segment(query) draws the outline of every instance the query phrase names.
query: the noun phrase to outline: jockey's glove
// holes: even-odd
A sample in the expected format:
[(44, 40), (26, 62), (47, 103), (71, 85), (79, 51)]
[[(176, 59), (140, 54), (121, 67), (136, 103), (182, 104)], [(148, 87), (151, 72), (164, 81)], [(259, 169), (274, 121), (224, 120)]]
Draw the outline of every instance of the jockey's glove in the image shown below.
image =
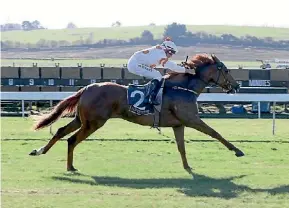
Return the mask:
[(190, 74), (195, 75), (195, 69), (185, 68), (185, 73), (189, 73)]

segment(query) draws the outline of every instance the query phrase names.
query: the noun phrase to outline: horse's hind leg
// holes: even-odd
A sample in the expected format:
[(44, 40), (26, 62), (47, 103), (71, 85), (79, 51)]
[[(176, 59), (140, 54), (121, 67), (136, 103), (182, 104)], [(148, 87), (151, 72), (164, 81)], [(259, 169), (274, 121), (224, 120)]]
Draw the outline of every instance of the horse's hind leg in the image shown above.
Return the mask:
[(36, 149), (32, 151), (29, 155), (30, 155), (34, 156), (43, 154), (47, 153), (48, 150), (60, 139), (72, 132), (76, 130), (81, 127), (81, 121), (78, 119), (80, 118), (76, 116), (70, 123), (65, 126), (58, 129), (56, 133), (53, 137), (47, 144), (46, 146), (42, 147), (37, 150)]
[(78, 170), (74, 168), (73, 163), (73, 153), (74, 149), (80, 142), (84, 140), (94, 132), (105, 124), (106, 120), (102, 120), (92, 123), (88, 123), (88, 121), (83, 122), (81, 128), (73, 135), (67, 140), (68, 142), (68, 146), (67, 165), (67, 171), (76, 171)]
[(244, 156), (244, 153), (239, 149), (225, 139), (217, 132), (212, 128), (205, 123), (199, 118), (197, 117), (198, 118), (194, 118), (193, 122), (186, 124), (186, 126), (190, 127), (195, 129), (212, 137), (213, 138), (217, 139), (219, 141), (230, 150), (235, 152), (235, 155), (238, 157)]
[(173, 129), (175, 137), (177, 144), (178, 150), (181, 156), (182, 161), (184, 169), (190, 174), (193, 175), (192, 169), (191, 168), (188, 164), (186, 156), (185, 146), (184, 139), (184, 126), (181, 126), (177, 127), (173, 127)]

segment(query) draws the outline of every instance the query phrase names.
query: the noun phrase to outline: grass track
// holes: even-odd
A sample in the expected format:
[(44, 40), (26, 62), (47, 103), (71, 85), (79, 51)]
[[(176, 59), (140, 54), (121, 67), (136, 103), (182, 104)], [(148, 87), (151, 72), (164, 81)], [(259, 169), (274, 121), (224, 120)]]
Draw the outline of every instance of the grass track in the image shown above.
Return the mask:
[[(60, 141), (45, 155), (38, 157), (31, 157), (27, 154), (33, 149), (44, 145), (50, 137), (47, 128), (37, 132), (31, 132), (32, 120), (19, 118), (1, 118), (2, 144), (2, 207), (21, 208), (25, 207), (36, 208), (104, 207), (203, 207), (207, 208), (240, 207), (250, 207), (254, 208), (289, 207), (289, 183), (288, 179), (289, 169), (289, 141), (288, 120), (277, 120), (277, 135), (271, 136), (271, 120), (243, 119), (203, 119), (211, 126), (245, 152), (246, 156), (242, 158), (236, 158), (232, 152), (228, 151), (218, 142), (204, 142), (203, 139), (213, 141), (213, 139), (191, 129), (186, 129), (186, 139), (187, 155), (189, 163), (195, 170), (195, 181), (182, 169), (180, 156), (174, 143), (169, 140), (174, 137), (171, 129), (162, 129), (165, 136), (159, 135), (155, 130), (116, 119), (108, 121), (105, 126), (76, 148), (75, 155), (75, 166), (80, 169), (79, 174), (70, 174), (65, 171), (67, 143)], [(52, 126), (54, 131), (72, 119), (62, 119)], [(132, 138), (140, 142), (127, 141)], [(251, 142), (240, 142), (245, 139)], [(140, 141), (147, 138), (148, 142)], [(197, 140), (192, 143), (191, 139)], [(105, 141), (95, 140), (97, 138)]]
[[(88, 37), (92, 37), (93, 41), (97, 41), (105, 39), (118, 39), (127, 40), (136, 37), (140, 37), (142, 32), (145, 30), (150, 30), (153, 34), (155, 38), (161, 38), (164, 30), (165, 26), (132, 26), (130, 27), (118, 27), (96, 28), (88, 28), (66, 29), (35, 30), (33, 31), (10, 31), (1, 33), (2, 41), (18, 41), (22, 43), (37, 43), (40, 39), (51, 40), (55, 40), (57, 41), (66, 40), (71, 42), (82, 39), (80, 38), (87, 39)], [(271, 37), (277, 40), (289, 40), (289, 28), (258, 27), (242, 26), (208, 25), (188, 25), (187, 27), (188, 31), (197, 32), (203, 31), (212, 34), (220, 35), (222, 34), (229, 33), (234, 35), (238, 37), (249, 35), (255, 36), (261, 38), (267, 37)]]

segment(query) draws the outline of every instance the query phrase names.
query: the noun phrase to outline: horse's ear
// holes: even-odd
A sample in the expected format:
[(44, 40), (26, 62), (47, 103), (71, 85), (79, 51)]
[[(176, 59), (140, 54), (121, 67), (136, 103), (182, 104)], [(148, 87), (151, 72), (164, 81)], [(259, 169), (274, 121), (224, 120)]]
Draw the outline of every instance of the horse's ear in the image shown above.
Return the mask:
[(217, 63), (221, 62), (220, 61), (216, 56), (215, 54), (211, 54), (212, 59)]
[(216, 62), (215, 57), (214, 53), (213, 55), (212, 53), (211, 56), (214, 62)]

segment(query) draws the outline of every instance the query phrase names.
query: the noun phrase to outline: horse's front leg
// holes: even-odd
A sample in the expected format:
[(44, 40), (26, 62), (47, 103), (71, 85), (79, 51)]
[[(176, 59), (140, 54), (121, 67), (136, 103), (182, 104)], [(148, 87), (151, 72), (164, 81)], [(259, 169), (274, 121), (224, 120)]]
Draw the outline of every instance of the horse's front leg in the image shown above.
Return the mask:
[(221, 136), (220, 134), (201, 120), (198, 114), (198, 110), (197, 103), (191, 103), (189, 104), (176, 106), (174, 110), (174, 114), (183, 125), (187, 127), (193, 128), (218, 140), (219, 141), (230, 150), (235, 152), (235, 155), (238, 157), (244, 156), (244, 153), (239, 149), (232, 144)]
[(216, 131), (205, 123), (196, 115), (189, 123), (186, 123), (186, 126), (193, 128), (214, 138), (218, 140), (219, 141), (230, 150), (235, 152), (235, 155), (238, 157), (244, 156), (244, 154), (241, 150), (236, 147), (231, 143), (225, 139)]
[(192, 168), (189, 166), (187, 161), (186, 154), (184, 139), (184, 126), (179, 126), (177, 127), (173, 127), (173, 129), (175, 137), (177, 144), (178, 150), (181, 156), (182, 161), (184, 169), (190, 174), (193, 176)]

